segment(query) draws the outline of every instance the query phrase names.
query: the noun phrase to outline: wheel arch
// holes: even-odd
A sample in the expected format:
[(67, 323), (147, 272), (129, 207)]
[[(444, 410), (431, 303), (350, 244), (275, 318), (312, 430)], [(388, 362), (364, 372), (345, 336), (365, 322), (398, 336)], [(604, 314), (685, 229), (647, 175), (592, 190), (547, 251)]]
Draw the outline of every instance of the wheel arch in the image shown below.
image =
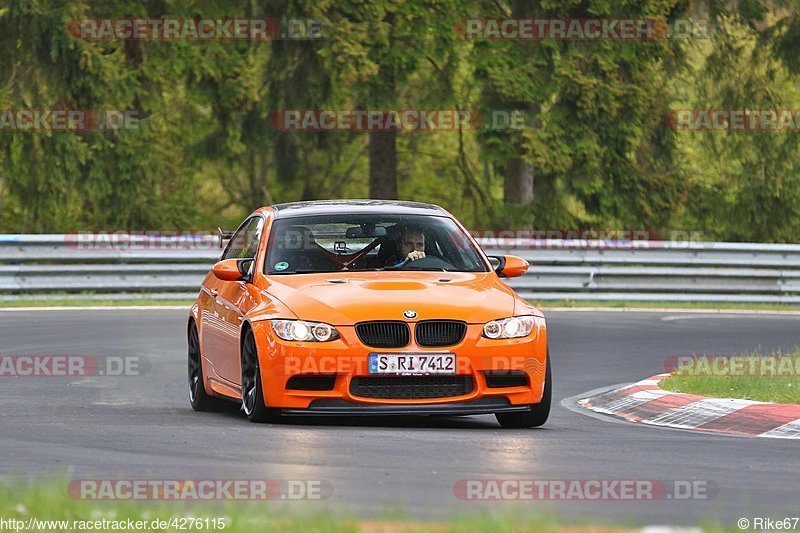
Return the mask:
[(245, 337), (248, 331), (253, 331), (253, 325), (249, 320), (245, 320), (242, 324), (240, 329), (239, 342), (239, 356), (241, 360), (243, 350), (244, 342)]

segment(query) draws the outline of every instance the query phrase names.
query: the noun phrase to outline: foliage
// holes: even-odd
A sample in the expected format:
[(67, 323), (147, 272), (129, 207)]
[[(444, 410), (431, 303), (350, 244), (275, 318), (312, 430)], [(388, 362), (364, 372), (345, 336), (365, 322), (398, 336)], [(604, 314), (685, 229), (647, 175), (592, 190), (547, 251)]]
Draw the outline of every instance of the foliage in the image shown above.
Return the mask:
[[(525, 130), (402, 131), (396, 138), (398, 197), (439, 203), (472, 227), (598, 228), (701, 231), (713, 239), (791, 242), (800, 230), (800, 168), (796, 160), (800, 132), (672, 131), (662, 119), (673, 109), (794, 109), (798, 100), (800, 17), (795, 2), (756, 0), (734, 3), (657, 0), (653, 2), (586, 0), (520, 2), (516, 0), (378, 0), (366, 3), (347, 0), (230, 0), (151, 0), (144, 2), (65, 0), (10, 0), (0, 10), (0, 110), (44, 109), (133, 110), (139, 114), (139, 129), (66, 132), (0, 131), (0, 232), (64, 232), (91, 229), (163, 229), (232, 226), (256, 206), (286, 201), (369, 196), (369, 134), (365, 132), (282, 132), (271, 124), (271, 115), (280, 109), (518, 109), (531, 118)], [(71, 36), (67, 25), (77, 18), (258, 18), (321, 20), (321, 39), (231, 40), (86, 40)], [(466, 40), (458, 32), (462, 19), (512, 17), (520, 14), (540, 18), (649, 18), (668, 24), (680, 19), (702, 19), (712, 31), (706, 38), (623, 40)], [(504, 167), (515, 158), (534, 169), (534, 198), (528, 207), (512, 208), (504, 194)]]

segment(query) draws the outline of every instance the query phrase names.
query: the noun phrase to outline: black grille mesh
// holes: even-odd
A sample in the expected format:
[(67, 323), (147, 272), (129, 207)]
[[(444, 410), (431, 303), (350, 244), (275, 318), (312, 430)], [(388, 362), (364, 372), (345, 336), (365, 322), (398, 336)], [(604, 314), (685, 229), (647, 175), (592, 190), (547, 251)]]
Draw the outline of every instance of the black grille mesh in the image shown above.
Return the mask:
[(452, 397), (466, 395), (472, 392), (474, 388), (472, 376), (462, 375), (454, 375), (452, 376), (409, 376), (355, 377), (351, 380), (350, 391), (354, 396), (366, 398), (387, 399), (422, 399)]
[(398, 348), (407, 346), (410, 341), (410, 330), (407, 324), (403, 322), (384, 321), (358, 323), (355, 327), (356, 333), (363, 344), (367, 346), (379, 348)]
[(415, 330), (415, 337), (418, 344), (424, 347), (434, 347), (451, 346), (460, 343), (463, 339), (466, 333), (467, 326), (465, 322), (442, 320), (431, 320), (429, 321), (422, 321), (417, 324)]
[(329, 391), (334, 389), (336, 379), (336, 375), (320, 375), (302, 374), (293, 376), (287, 381), (286, 389), (291, 390)]
[(527, 386), (528, 382), (526, 374), (520, 371), (484, 371), (487, 387), (492, 388), (514, 387), (521, 386)]

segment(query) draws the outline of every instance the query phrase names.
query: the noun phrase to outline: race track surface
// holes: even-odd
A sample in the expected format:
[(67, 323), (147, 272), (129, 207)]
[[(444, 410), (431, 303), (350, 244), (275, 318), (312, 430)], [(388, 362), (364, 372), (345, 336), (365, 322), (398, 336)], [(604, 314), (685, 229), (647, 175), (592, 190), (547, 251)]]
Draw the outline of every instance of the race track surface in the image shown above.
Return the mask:
[[(444, 519), (464, 511), (534, 513), (549, 510), (569, 519), (648, 524), (686, 524), (708, 519), (726, 522), (753, 516), (796, 517), (800, 471), (798, 441), (727, 437), (621, 423), (569, 409), (561, 401), (595, 389), (638, 380), (662, 372), (667, 356), (700, 352), (722, 354), (792, 349), (800, 343), (800, 316), (659, 313), (548, 312), (548, 321), (554, 378), (554, 404), (549, 423), (542, 429), (502, 430), (491, 416), (456, 418), (313, 419), (278, 425), (254, 425), (237, 412), (195, 413), (189, 407), (186, 388), (185, 339), (186, 312), (173, 310), (0, 311), (0, 355), (75, 354), (94, 356), (141, 356), (148, 360), (151, 369), (143, 376), (0, 378), (0, 455), (4, 474), (82, 478), (155, 478), (166, 479), (252, 478), (325, 480), (333, 486), (333, 496), (320, 502), (281, 503), (296, 511), (327, 509), (368, 517), (399, 508), (415, 519)], [(719, 490), (710, 500), (507, 502), (465, 502), (454, 497), (453, 486), (458, 480), (487, 478), (687, 480), (707, 480)]]

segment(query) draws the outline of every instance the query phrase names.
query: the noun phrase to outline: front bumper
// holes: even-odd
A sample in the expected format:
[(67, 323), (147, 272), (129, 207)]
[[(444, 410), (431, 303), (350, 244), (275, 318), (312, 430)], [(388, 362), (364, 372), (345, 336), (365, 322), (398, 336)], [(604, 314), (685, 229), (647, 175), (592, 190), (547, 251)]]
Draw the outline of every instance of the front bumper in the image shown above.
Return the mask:
[[(287, 342), (276, 337), (268, 321), (254, 323), (266, 404), (293, 415), (389, 415), (393, 414), (464, 415), (526, 410), (529, 406), (540, 402), (543, 394), (547, 352), (545, 319), (537, 317), (537, 325), (529, 336), (521, 339), (493, 340), (481, 336), (483, 325), (469, 324), (464, 340), (457, 345), (438, 349), (421, 347), (413, 343), (401, 349), (384, 349), (370, 348), (361, 344), (352, 326), (337, 326), (341, 339), (329, 342)], [(469, 393), (455, 396), (404, 399), (359, 397), (351, 391), (351, 380), (358, 376), (377, 376), (369, 373), (368, 360), (370, 354), (379, 352), (395, 353), (408, 352), (450, 352), (456, 355), (456, 375), (467, 375), (472, 378), (473, 388)], [(287, 389), (287, 382), (294, 375), (336, 374), (332, 390), (301, 390)], [(510, 387), (488, 387), (485, 371), (522, 371), (527, 377), (527, 384)], [(381, 375), (382, 379), (392, 379), (391, 375)]]
[(343, 400), (313, 400), (308, 408), (302, 409), (282, 409), (281, 413), (287, 415), (328, 416), (423, 415), (436, 415), (459, 416), (485, 414), (491, 414), (501, 412), (517, 412), (530, 410), (530, 405), (511, 405), (507, 398), (499, 398), (486, 397), (468, 402), (455, 402), (421, 405), (417, 404), (409, 405), (383, 405), (354, 403)]

